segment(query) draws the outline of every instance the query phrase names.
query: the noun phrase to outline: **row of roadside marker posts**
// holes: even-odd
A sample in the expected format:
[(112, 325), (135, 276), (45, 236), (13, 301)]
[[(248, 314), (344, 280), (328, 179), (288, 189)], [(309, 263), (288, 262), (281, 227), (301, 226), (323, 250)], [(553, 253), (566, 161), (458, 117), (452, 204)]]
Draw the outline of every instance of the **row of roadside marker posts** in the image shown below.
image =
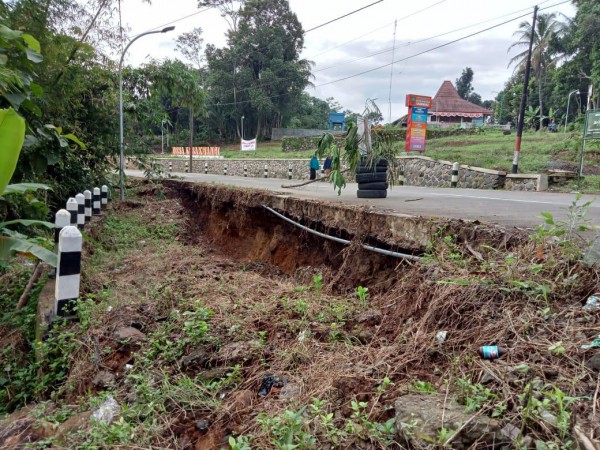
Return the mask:
[(81, 254), (83, 241), (81, 231), (92, 220), (92, 216), (101, 214), (101, 210), (107, 207), (109, 199), (109, 188), (104, 184), (101, 188), (95, 187), (92, 191), (87, 190), (82, 193), (78, 193), (75, 197), (69, 198), (66, 204), (66, 209), (62, 209), (57, 212), (55, 218), (55, 240), (57, 244), (58, 258), (56, 271), (55, 298), (53, 316), (68, 317), (73, 316), (73, 309), (79, 296), (81, 272)]
[[(456, 189), (458, 182), (458, 172), (460, 164), (458, 162), (454, 162), (452, 167), (451, 176), (451, 187)], [(405, 179), (404, 170), (402, 169), (399, 175), (399, 185), (404, 185)], [(268, 179), (269, 175), (268, 165), (265, 163), (263, 177)], [(292, 178), (292, 167), (290, 164), (288, 167), (288, 179), (291, 180)], [(243, 167), (244, 173), (244, 177), (248, 177), (248, 167), (245, 163)], [(223, 175), (226, 176), (228, 175), (228, 165), (224, 164)], [(208, 163), (204, 163), (204, 173), (208, 175)], [(189, 174), (189, 164), (187, 161), (185, 164), (185, 172)], [(169, 172), (172, 173), (172, 162), (169, 162)], [(322, 167), (321, 172), (322, 176), (325, 174), (325, 170)]]

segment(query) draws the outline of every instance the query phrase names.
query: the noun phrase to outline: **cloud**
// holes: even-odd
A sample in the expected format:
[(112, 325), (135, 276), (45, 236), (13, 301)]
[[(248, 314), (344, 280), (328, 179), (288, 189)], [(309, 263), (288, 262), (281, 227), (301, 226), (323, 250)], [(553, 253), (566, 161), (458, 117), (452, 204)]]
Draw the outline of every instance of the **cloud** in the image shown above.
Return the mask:
[[(454, 83), (465, 67), (470, 66), (474, 71), (474, 88), (485, 99), (494, 97), (491, 91), (501, 89), (513, 70), (506, 67), (509, 57), (506, 50), (511, 42), (505, 39), (491, 38), (474, 41), (465, 41), (454, 44), (413, 57), (412, 56), (443, 44), (446, 41), (434, 40), (411, 46), (400, 46), (396, 51), (394, 68), (392, 91), (393, 116), (399, 116), (405, 113), (404, 100), (406, 94), (413, 93), (433, 96), (444, 80), (450, 80)], [(314, 71), (316, 89), (308, 91), (322, 98), (333, 96), (346, 108), (361, 112), (366, 98), (377, 98), (381, 109), (387, 111), (392, 51), (358, 61), (346, 62), (387, 49), (376, 42), (358, 42), (336, 51), (334, 56), (330, 54), (317, 59)], [(387, 66), (369, 73), (342, 81), (337, 80), (384, 65)], [(326, 70), (319, 70), (326, 67), (331, 67)]]

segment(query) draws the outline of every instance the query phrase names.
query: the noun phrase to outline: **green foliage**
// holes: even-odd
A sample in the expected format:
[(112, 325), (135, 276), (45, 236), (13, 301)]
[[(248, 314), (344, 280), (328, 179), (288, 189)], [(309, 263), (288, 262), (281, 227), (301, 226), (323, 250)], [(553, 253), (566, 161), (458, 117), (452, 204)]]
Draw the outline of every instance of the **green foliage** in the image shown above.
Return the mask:
[(419, 381), (412, 382), (410, 385), (410, 389), (416, 392), (430, 394), (437, 393), (437, 389), (430, 383), (426, 381), (422, 381), (418, 380)]
[(315, 274), (317, 275), (313, 275), (313, 288), (316, 290), (320, 291), (323, 287), (323, 278), (322, 274)]
[(536, 227), (536, 233), (531, 235), (531, 239), (540, 244), (549, 240), (549, 238), (553, 238), (564, 251), (568, 255), (573, 258), (581, 257), (582, 245), (586, 240), (578, 233), (583, 233), (595, 229), (590, 218), (586, 217), (593, 200), (581, 203), (582, 194), (578, 192), (569, 207), (567, 220), (556, 220), (552, 214), (547, 212), (540, 213), (544, 219), (544, 223)]
[(368, 306), (368, 293), (369, 289), (365, 287), (361, 286), (358, 286), (356, 290), (356, 295), (360, 303), (361, 307), (365, 308), (366, 307)]
[(456, 396), (458, 401), (466, 406), (466, 412), (470, 413), (475, 412), (497, 400), (497, 395), (487, 388), (480, 384), (474, 384), (469, 380), (465, 378), (460, 378), (455, 382)]

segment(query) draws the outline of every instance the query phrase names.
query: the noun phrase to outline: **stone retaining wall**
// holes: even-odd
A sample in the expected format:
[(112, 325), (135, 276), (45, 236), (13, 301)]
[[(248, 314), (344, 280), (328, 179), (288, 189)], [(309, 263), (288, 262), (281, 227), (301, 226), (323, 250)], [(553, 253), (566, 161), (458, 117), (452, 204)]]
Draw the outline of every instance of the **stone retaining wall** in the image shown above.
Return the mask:
[[(297, 180), (308, 180), (310, 175), (308, 159), (226, 159), (208, 159), (204, 160), (196, 159), (193, 162), (192, 172), (197, 173), (204, 173), (206, 164), (208, 174), (212, 174), (223, 175), (225, 166), (227, 166), (227, 176), (233, 176), (244, 177), (244, 166), (247, 167), (247, 177), (264, 178), (265, 166), (268, 168), (268, 178), (288, 179), (288, 168), (292, 167), (292, 179)], [(165, 159), (160, 159), (154, 160), (162, 165), (165, 171), (169, 171), (169, 162), (171, 162), (173, 172), (185, 172), (189, 158), (174, 159), (176, 158)]]
[(545, 191), (548, 187), (548, 175), (542, 174), (507, 174), (504, 186), (504, 190), (521, 191)]
[[(427, 156), (400, 156), (404, 170), (405, 183), (407, 185), (435, 187), (450, 187), (451, 180), (452, 162), (432, 159)], [(505, 172), (473, 167), (466, 165), (460, 165), (458, 175), (458, 188), (489, 189), (503, 189), (506, 174)]]
[[(264, 178), (265, 165), (268, 169), (268, 178), (288, 179), (288, 168), (292, 167), (292, 180), (309, 180), (309, 159), (194, 159), (192, 173), (204, 173), (206, 164), (208, 174), (224, 175), (224, 169), (227, 165), (227, 176), (244, 177), (244, 166), (247, 166), (247, 177)], [(487, 189), (533, 190), (547, 190), (548, 180), (548, 175), (530, 174), (507, 175), (505, 172), (473, 167), (466, 165), (459, 165), (458, 188)], [(428, 157), (411, 155), (399, 157), (399, 162), (404, 171), (405, 185), (435, 187), (450, 187), (451, 179), (452, 162), (434, 159)], [(172, 172), (186, 172), (186, 164), (189, 158), (158, 158), (154, 160), (163, 166), (165, 171), (169, 171), (169, 161), (172, 165)], [(346, 179), (350, 182), (354, 181), (354, 174), (346, 173)], [(127, 168), (135, 168), (132, 162), (128, 161)]]

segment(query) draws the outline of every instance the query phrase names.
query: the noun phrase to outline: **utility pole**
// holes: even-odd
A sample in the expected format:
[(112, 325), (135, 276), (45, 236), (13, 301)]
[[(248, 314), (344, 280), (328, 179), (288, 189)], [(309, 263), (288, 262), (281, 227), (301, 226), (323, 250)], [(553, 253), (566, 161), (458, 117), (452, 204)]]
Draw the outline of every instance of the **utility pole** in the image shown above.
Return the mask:
[(531, 67), (531, 60), (533, 43), (535, 32), (535, 28), (538, 8), (537, 4), (534, 9), (528, 55), (525, 71), (525, 77), (519, 112), (517, 128), (517, 135), (515, 145), (514, 156), (512, 168), (512, 173), (514, 174), (518, 173), (518, 166), (521, 147), (522, 136), (524, 121), (524, 113), (527, 100), (528, 89)]
[(192, 149), (193, 145), (193, 128), (194, 124), (193, 115), (193, 106), (189, 105), (189, 110), (190, 118), (189, 116), (190, 137), (190, 152), (189, 169), (189, 173), (192, 173), (193, 163), (193, 153)]
[(394, 32), (393, 37), (392, 58), (392, 62), (390, 75), (389, 96), (389, 123), (393, 122), (392, 121), (392, 117), (391, 113), (392, 107), (392, 103), (391, 99), (392, 93), (392, 88), (393, 74), (394, 66), (395, 52), (396, 38), (397, 24), (397, 20), (395, 20)]

